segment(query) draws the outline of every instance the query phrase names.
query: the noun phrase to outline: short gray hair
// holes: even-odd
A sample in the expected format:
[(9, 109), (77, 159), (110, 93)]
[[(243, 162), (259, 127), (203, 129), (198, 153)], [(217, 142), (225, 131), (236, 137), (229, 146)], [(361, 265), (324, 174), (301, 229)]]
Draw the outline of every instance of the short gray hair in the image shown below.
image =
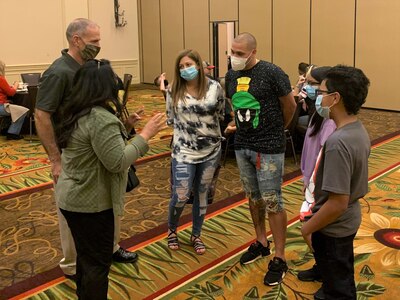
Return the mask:
[(96, 23), (88, 19), (84, 18), (77, 18), (71, 22), (67, 28), (66, 33), (66, 37), (69, 43), (71, 41), (73, 36), (76, 34), (80, 36), (85, 35), (86, 31), (86, 28), (90, 26), (98, 26)]

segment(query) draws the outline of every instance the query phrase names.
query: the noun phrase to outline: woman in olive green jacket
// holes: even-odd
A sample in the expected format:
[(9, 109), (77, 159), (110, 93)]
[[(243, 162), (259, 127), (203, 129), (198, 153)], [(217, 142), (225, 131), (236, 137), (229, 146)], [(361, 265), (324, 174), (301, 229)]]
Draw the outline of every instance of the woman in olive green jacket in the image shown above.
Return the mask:
[(127, 133), (124, 126), (114, 113), (121, 113), (121, 107), (118, 98), (117, 78), (108, 61), (88, 60), (75, 75), (71, 95), (62, 111), (61, 133), (57, 140), (62, 151), (62, 171), (56, 186), (56, 200), (61, 211), (65, 217), (71, 230), (77, 252), (77, 294), (80, 299), (107, 299), (109, 269), (112, 261), (114, 226), (114, 214), (122, 216), (123, 208), (123, 197), (126, 189), (128, 168), (136, 159), (144, 155), (149, 149), (147, 141), (165, 126), (165, 119), (162, 114), (157, 114), (146, 124), (141, 133), (137, 135), (127, 144)]

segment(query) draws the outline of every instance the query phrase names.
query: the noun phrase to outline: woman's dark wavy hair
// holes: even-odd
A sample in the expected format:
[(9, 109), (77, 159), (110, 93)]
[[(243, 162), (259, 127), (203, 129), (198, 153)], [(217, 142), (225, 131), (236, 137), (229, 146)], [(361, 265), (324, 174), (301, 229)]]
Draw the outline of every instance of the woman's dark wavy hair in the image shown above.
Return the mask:
[(120, 115), (122, 110), (121, 105), (118, 99), (118, 84), (117, 77), (112, 68), (109, 61), (105, 60), (89, 60), (80, 68), (74, 76), (71, 93), (65, 105), (61, 110), (61, 121), (58, 126), (57, 143), (60, 148), (65, 148), (67, 145), (72, 133), (76, 127), (79, 119), (83, 116), (89, 114), (92, 108), (96, 106), (101, 106), (114, 114), (116, 113)]

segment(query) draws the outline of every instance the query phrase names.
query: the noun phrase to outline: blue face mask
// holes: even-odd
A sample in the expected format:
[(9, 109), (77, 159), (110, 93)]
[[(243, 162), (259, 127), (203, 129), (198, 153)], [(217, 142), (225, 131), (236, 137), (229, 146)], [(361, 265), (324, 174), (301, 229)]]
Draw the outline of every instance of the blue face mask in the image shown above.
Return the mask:
[(307, 85), (304, 87), (308, 97), (309, 98), (312, 100), (316, 100), (316, 89), (310, 85)]
[(324, 118), (329, 119), (330, 109), (330, 107), (323, 107), (321, 104), (323, 99), (323, 95), (317, 95), (315, 105), (316, 111), (320, 116)]
[(195, 66), (190, 66), (190, 67), (183, 69), (180, 70), (180, 76), (187, 81), (189, 81), (195, 79), (198, 75), (199, 71), (197, 70)]

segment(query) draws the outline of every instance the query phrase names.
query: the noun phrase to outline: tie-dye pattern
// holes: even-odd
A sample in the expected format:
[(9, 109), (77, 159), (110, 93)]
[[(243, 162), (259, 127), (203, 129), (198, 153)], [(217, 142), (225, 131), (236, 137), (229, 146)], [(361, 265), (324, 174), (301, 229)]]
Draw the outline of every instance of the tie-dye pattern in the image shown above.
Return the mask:
[(206, 96), (202, 99), (196, 99), (187, 93), (184, 100), (179, 100), (177, 107), (174, 108), (170, 92), (167, 92), (166, 103), (167, 123), (174, 126), (174, 134), (172, 148), (172, 157), (180, 162), (191, 163), (200, 163), (208, 160), (214, 157), (219, 153), (221, 142), (221, 134), (219, 122), (223, 120), (224, 116), (225, 104), (222, 88), (218, 82), (214, 80), (209, 80)]

